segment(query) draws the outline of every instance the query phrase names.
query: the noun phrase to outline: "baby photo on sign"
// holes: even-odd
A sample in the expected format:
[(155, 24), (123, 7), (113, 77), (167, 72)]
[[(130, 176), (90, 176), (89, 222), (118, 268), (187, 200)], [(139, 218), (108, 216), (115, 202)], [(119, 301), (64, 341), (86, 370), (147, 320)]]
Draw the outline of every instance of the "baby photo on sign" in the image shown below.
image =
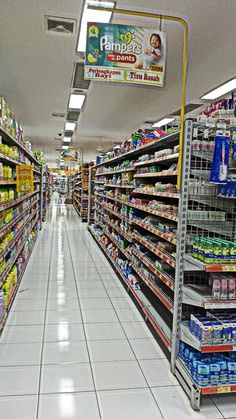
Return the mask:
[(145, 70), (158, 71), (158, 72), (163, 71), (164, 59), (164, 43), (161, 38), (165, 36), (158, 31), (146, 31), (143, 40), (142, 44), (143, 48), (143, 52), (137, 61), (136, 68)]

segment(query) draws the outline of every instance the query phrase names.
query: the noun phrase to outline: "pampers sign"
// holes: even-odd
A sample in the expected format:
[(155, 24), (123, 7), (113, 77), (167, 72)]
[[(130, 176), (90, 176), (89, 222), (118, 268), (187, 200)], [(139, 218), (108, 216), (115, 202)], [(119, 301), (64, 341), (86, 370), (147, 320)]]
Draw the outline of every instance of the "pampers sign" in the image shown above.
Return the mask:
[(152, 30), (136, 26), (98, 23), (88, 23), (87, 30), (87, 45), (85, 61), (85, 79), (96, 80), (100, 81), (105, 80), (116, 82), (124, 82), (136, 84), (150, 85), (160, 87), (164, 85), (166, 48), (166, 37), (164, 31)]

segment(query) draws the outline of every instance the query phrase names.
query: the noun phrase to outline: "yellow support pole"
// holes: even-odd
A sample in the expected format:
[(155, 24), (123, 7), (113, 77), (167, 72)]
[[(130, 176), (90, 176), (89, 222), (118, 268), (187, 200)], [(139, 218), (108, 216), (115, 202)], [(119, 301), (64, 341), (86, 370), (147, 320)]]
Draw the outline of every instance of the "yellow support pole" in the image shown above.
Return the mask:
[[(164, 19), (168, 21), (178, 22), (183, 26), (184, 30), (183, 60), (182, 67), (182, 87), (181, 108), (180, 127), (179, 150), (178, 170), (177, 189), (180, 190), (181, 186), (182, 172), (183, 154), (184, 132), (185, 110), (186, 96), (187, 74), (188, 52), (188, 38), (189, 30), (187, 22), (181, 17), (162, 14), (153, 13), (113, 8), (112, 13), (124, 15), (137, 16), (145, 18), (154, 19)], [(101, 10), (101, 7), (97, 6), (88, 6), (88, 8), (96, 10)], [(107, 8), (102, 8), (103, 11), (111, 12), (111, 9)]]

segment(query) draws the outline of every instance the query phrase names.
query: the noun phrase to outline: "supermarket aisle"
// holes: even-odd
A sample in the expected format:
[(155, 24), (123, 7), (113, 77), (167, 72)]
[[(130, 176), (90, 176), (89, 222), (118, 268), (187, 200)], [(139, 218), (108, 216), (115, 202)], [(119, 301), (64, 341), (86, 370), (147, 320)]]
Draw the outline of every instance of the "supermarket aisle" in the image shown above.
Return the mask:
[(38, 240), (0, 342), (0, 417), (7, 419), (112, 419), (209, 418), (235, 417), (235, 405), (232, 398), (226, 403), (220, 399), (206, 400), (201, 413), (192, 412), (186, 397), (169, 371), (168, 364), (162, 352), (152, 337), (142, 318), (113, 272), (105, 258), (87, 231), (85, 225), (81, 225), (73, 208), (54, 205), (43, 232)]

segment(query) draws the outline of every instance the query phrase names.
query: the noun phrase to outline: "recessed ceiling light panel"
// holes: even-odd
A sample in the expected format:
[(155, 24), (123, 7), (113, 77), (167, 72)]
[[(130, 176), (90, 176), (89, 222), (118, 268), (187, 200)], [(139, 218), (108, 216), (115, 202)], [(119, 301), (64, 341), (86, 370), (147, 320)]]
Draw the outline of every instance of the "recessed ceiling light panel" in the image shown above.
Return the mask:
[(236, 78), (233, 79), (223, 84), (217, 88), (202, 96), (201, 99), (208, 100), (214, 100), (236, 89)]
[(65, 130), (68, 131), (74, 131), (76, 126), (76, 123), (72, 122), (66, 122), (65, 125)]
[(83, 106), (83, 104), (85, 99), (85, 95), (83, 94), (72, 94), (74, 93), (70, 94), (69, 105), (69, 109), (76, 109), (80, 110)]
[(176, 119), (174, 118), (165, 118), (161, 119), (160, 121), (158, 121), (151, 126), (154, 128), (161, 127), (166, 125), (174, 121)]
[[(85, 2), (81, 21), (79, 37), (77, 49), (77, 52), (85, 52), (86, 48), (87, 28), (87, 23), (90, 22), (105, 23), (109, 23), (111, 18), (112, 14), (112, 10), (115, 6), (115, 2), (98, 1), (90, 0), (85, 0)], [(88, 6), (93, 6), (102, 7), (101, 10), (97, 10), (89, 9)], [(111, 11), (104, 11), (102, 8), (107, 8), (111, 9)]]

